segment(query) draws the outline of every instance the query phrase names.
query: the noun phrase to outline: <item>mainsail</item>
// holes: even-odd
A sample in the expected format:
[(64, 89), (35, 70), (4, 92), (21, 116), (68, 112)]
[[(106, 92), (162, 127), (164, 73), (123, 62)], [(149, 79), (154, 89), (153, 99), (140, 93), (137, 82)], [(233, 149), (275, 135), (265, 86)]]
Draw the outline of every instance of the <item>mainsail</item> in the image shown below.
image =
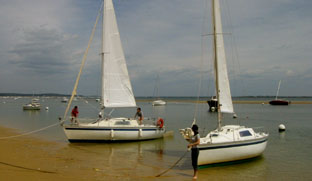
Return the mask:
[(232, 113), (234, 112), (231, 95), (229, 82), (227, 69), (225, 53), (223, 37), (222, 26), (221, 22), (220, 5), (218, 0), (215, 0), (213, 4), (213, 15), (214, 29), (215, 59), (215, 68), (216, 76), (217, 80), (216, 81), (218, 85), (216, 86), (218, 90), (217, 91), (219, 95), (218, 98), (219, 103), (221, 112), (226, 113)]
[(129, 78), (127, 67), (123, 50), (121, 42), (117, 23), (113, 4), (112, 0), (104, 0), (103, 17), (103, 33), (102, 62), (102, 102), (105, 107), (135, 107), (136, 104), (131, 85)]

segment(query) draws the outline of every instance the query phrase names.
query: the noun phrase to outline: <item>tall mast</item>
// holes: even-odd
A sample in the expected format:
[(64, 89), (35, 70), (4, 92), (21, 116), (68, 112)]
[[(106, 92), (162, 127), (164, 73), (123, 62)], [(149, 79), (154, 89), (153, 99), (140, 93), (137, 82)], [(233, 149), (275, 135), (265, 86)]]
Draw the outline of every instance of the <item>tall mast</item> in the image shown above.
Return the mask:
[(216, 7), (215, 0), (212, 0), (212, 16), (213, 34), (213, 38), (214, 56), (214, 62), (215, 74), (216, 82), (215, 80), (216, 86), (216, 94), (218, 102), (217, 106), (218, 120), (218, 129), (222, 128), (221, 127), (221, 119), (222, 115), (221, 114), (220, 101), (220, 97), (219, 80), (218, 64), (217, 47), (217, 33), (219, 32), (216, 32), (216, 14), (215, 16), (216, 11)]
[(105, 21), (106, 23), (105, 19), (106, 15), (105, 17), (106, 7), (105, 0), (103, 0), (103, 9), (102, 26), (102, 42), (101, 59), (101, 64), (102, 62), (101, 71), (101, 81), (102, 85), (101, 88), (102, 86), (101, 93), (101, 106), (102, 104), (101, 110), (103, 117), (104, 115), (104, 63), (105, 47), (104, 43), (105, 39)]
[(276, 98), (275, 99), (277, 100), (280, 88), (281, 81), (280, 79), (279, 83), (276, 95)]

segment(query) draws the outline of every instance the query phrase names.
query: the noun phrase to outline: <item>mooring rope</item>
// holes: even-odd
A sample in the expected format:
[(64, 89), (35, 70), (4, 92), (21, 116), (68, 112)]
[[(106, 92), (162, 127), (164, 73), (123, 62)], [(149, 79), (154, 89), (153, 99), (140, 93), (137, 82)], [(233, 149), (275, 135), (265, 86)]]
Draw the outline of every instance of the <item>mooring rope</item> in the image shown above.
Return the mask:
[(7, 139), (19, 137), (28, 135), (39, 132), (52, 127), (62, 124), (64, 121), (63, 121), (56, 123), (42, 128), (28, 132), (16, 135), (4, 137), (0, 137), (0, 141), (2, 139)]
[(185, 156), (188, 152), (188, 150), (187, 150), (171, 167), (159, 174), (154, 177), (159, 177), (166, 173), (177, 165)]

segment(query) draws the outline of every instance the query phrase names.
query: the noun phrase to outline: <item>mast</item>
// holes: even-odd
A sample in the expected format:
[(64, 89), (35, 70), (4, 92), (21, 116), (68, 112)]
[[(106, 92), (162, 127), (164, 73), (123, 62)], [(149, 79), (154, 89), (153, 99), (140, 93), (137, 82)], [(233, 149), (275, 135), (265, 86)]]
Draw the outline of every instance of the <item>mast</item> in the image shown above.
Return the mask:
[(277, 100), (280, 88), (281, 81), (280, 79), (277, 91), (275, 100)]
[(104, 63), (105, 47), (104, 43), (105, 39), (105, 19), (106, 15), (105, 17), (106, 7), (105, 0), (103, 0), (103, 9), (102, 26), (102, 42), (101, 59), (101, 84), (102, 82), (101, 91), (101, 106), (102, 104), (101, 109), (102, 114), (104, 117), (104, 107), (105, 109), (104, 104)]
[(213, 34), (213, 41), (214, 55), (214, 59), (215, 77), (216, 81), (215, 82), (217, 100), (218, 100), (217, 108), (218, 118), (218, 129), (222, 128), (221, 127), (221, 120), (222, 114), (221, 116), (221, 111), (220, 106), (221, 108), (220, 102), (220, 98), (219, 81), (218, 63), (217, 48), (217, 38), (216, 25), (215, 6), (215, 0), (212, 0), (212, 16)]

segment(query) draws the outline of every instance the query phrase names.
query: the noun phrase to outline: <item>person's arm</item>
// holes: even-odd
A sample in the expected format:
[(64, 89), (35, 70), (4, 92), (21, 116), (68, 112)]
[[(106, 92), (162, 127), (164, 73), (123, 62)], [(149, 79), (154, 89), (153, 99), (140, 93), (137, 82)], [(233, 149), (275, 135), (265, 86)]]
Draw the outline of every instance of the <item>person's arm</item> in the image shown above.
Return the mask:
[(141, 120), (144, 120), (144, 116), (142, 111), (141, 114)]
[(189, 147), (195, 146), (200, 144), (200, 138), (198, 138), (196, 142), (188, 144), (188, 148)]

